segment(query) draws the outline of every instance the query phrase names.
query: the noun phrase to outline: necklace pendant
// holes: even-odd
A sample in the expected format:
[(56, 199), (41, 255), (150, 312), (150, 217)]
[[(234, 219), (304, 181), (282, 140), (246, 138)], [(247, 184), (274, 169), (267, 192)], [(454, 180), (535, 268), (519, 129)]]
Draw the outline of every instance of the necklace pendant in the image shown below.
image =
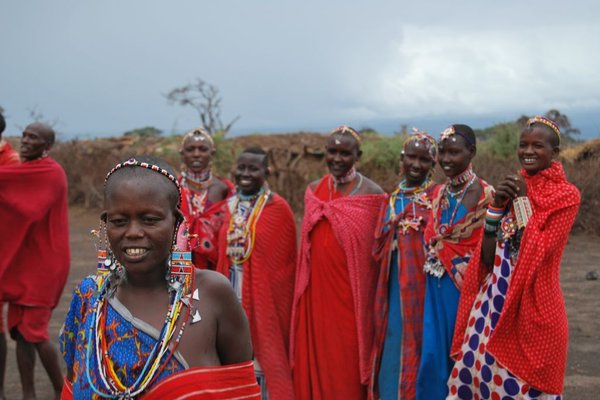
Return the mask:
[(440, 223), (438, 230), (441, 235), (445, 235), (449, 230), (449, 225), (444, 223), (442, 223), (441, 225)]
[(200, 314), (198, 309), (195, 309), (193, 314), (192, 317), (191, 324), (194, 324), (201, 321), (202, 319), (201, 315)]

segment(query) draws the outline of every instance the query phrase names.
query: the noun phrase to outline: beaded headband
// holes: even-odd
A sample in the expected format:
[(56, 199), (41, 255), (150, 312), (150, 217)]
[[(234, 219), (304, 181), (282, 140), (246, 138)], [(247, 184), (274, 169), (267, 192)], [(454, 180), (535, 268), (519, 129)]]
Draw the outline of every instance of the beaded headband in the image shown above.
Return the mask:
[[(404, 149), (411, 143), (415, 143), (415, 147), (423, 146), (427, 149), (431, 158), (435, 162), (437, 159), (437, 144), (434, 138), (425, 132), (420, 130), (416, 128), (413, 128), (413, 131), (404, 143), (403, 148)], [(403, 149), (402, 154), (405, 154)]]
[(181, 201), (181, 190), (180, 185), (177, 179), (174, 175), (170, 173), (166, 170), (156, 165), (145, 162), (141, 162), (133, 158), (131, 158), (128, 160), (118, 164), (110, 170), (110, 171), (106, 176), (104, 182), (105, 187), (106, 184), (111, 175), (116, 172), (116, 171), (125, 167), (139, 167), (151, 170), (156, 172), (164, 176), (172, 182), (176, 187), (179, 193), (178, 205), (176, 206), (179, 208)]
[(343, 125), (335, 129), (330, 132), (329, 136), (332, 136), (336, 134), (344, 135), (345, 134), (349, 134), (359, 143), (357, 144), (361, 144), (361, 139), (358, 133), (352, 128), (346, 125)]
[(550, 127), (557, 136), (559, 140), (559, 145), (560, 143), (561, 135), (559, 126), (552, 120), (548, 118), (541, 116), (534, 116), (527, 121), (527, 127), (531, 127), (532, 125), (536, 123), (540, 123)]
[(455, 129), (454, 125), (450, 125), (450, 126), (442, 131), (440, 135), (440, 142), (450, 138), (455, 135), (458, 135), (464, 138), (467, 143), (471, 145), (475, 145), (470, 138), (469, 138), (463, 133)]
[(202, 141), (207, 140), (214, 148), (214, 140), (210, 134), (203, 128), (197, 128), (188, 132), (184, 135), (182, 139), (181, 146), (183, 146), (183, 145), (187, 139), (192, 138), (195, 140), (200, 140)]

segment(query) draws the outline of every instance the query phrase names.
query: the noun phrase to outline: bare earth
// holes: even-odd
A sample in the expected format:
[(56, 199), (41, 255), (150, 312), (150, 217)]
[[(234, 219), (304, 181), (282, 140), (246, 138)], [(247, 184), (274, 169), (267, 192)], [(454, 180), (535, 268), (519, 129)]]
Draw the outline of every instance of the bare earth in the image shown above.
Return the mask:
[[(563, 259), (561, 280), (569, 319), (570, 335), (568, 362), (564, 393), (566, 399), (588, 400), (597, 399), (600, 388), (600, 320), (599, 316), (600, 302), (600, 280), (588, 281), (584, 277), (588, 271), (600, 272), (600, 238), (596, 236), (577, 234), (572, 234), (566, 249)], [(72, 291), (79, 281), (87, 275), (94, 272), (96, 256), (89, 231), (98, 227), (98, 213), (75, 208), (70, 211), (72, 264), (69, 279), (59, 305), (54, 313), (50, 328), (51, 335), (56, 339), (69, 305)], [(12, 400), (21, 399), (21, 391), (15, 357), (15, 345), (10, 339), (8, 345), (9, 352), (5, 390), (6, 398)], [(38, 359), (36, 366), (36, 388), (39, 399), (52, 399), (52, 391), (50, 383)]]

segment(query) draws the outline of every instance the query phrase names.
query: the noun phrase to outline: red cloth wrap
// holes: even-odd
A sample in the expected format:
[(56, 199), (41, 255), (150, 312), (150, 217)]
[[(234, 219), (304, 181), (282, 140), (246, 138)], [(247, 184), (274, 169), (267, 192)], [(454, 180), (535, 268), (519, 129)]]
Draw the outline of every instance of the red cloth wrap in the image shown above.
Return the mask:
[(189, 200), (189, 189), (182, 185), (182, 194), (181, 209), (185, 217), (188, 229), (188, 234), (197, 235), (190, 238), (190, 245), (192, 249), (193, 262), (196, 267), (202, 269), (215, 269), (218, 258), (218, 236), (224, 217), (224, 208), (226, 208), (227, 198), (231, 196), (235, 189), (234, 185), (227, 179), (220, 178), (223, 183), (228, 187), (228, 192), (226, 198), (216, 203), (208, 204), (203, 213), (192, 216), (190, 213)]
[[(374, 334), (373, 315), (374, 299), (378, 269), (372, 255), (375, 227), (377, 226), (379, 214), (387, 195), (383, 194), (375, 194), (344, 196), (330, 200), (320, 199), (309, 186), (305, 193), (305, 208), (302, 229), (292, 315), (290, 359), (294, 361), (294, 349), (299, 310), (299, 303), (308, 286), (311, 272), (311, 234), (316, 224), (322, 219), (326, 219), (331, 226), (338, 242), (345, 253), (355, 313), (355, 323), (358, 336), (358, 346), (360, 377), (362, 385), (367, 385), (370, 378), (371, 366), (370, 359)], [(325, 177), (319, 185), (324, 187)]]
[[(461, 289), (466, 268), (466, 263), (457, 261), (471, 255), (480, 239), (483, 228), (483, 222), (487, 210), (487, 206), (493, 199), (494, 188), (483, 180), (478, 179), (483, 191), (476, 206), (470, 209), (466, 215), (449, 228), (445, 234), (439, 234), (439, 227), (441, 223), (442, 207), (441, 202), (444, 196), (445, 185), (439, 186), (433, 196), (432, 215), (425, 231), (424, 238), (426, 243), (435, 250), (440, 261), (459, 290)], [(452, 270), (453, 265), (456, 266), (456, 272)]]
[(18, 152), (13, 149), (10, 143), (0, 139), (0, 166), (11, 165), (15, 165), (20, 163), (20, 158)]
[[(264, 372), (270, 399), (293, 399), (293, 388), (290, 364), (288, 359), (289, 347), (289, 333), (295, 274), (296, 252), (296, 229), (294, 216), (287, 202), (279, 194), (273, 193), (263, 210), (256, 225), (255, 242), (251, 257), (243, 266), (242, 304), (248, 317), (255, 356)], [(225, 206), (225, 217), (219, 235), (219, 256), (217, 270), (229, 278), (230, 259), (226, 254), (228, 225), (231, 217), (229, 208)]]
[[(249, 399), (260, 399), (260, 390), (256, 382), (254, 374), (253, 361), (243, 363), (213, 367), (195, 367), (175, 374), (161, 381), (148, 392), (140, 397), (141, 400), (162, 400), (166, 399), (175, 400), (191, 399), (204, 400)], [(70, 382), (65, 378), (60, 400), (72, 400), (73, 398)]]
[(46, 158), (13, 166), (0, 167), (0, 245), (0, 300), (22, 305), (54, 308), (58, 302), (68, 276), (70, 260), (67, 194), (67, 183), (65, 174), (61, 166), (50, 158)]
[[(500, 318), (488, 342), (487, 349), (501, 365), (533, 387), (547, 393), (562, 393), (566, 364), (568, 340), (568, 325), (562, 292), (559, 280), (559, 271), (562, 254), (571, 228), (579, 208), (580, 194), (576, 187), (568, 182), (561, 164), (553, 161), (551, 167), (532, 176), (521, 171), (527, 185), (527, 193), (533, 212), (521, 240), (519, 253)], [(474, 301), (489, 270), (480, 260), (481, 244), (470, 263), (461, 294), (451, 355), (456, 358), (463, 341), (469, 317)]]

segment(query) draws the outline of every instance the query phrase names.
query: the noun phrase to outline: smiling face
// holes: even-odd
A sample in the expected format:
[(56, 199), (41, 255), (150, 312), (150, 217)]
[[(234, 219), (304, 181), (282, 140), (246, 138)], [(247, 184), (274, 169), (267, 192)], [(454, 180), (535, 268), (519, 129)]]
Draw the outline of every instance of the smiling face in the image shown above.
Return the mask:
[(408, 185), (413, 187), (421, 185), (425, 180), (433, 167), (434, 163), (427, 148), (422, 144), (412, 141), (407, 144), (401, 158), (401, 164), (403, 173)]
[(454, 135), (441, 141), (438, 148), (438, 161), (444, 173), (447, 177), (452, 178), (457, 176), (467, 169), (476, 151), (474, 146), (468, 144), (462, 136), (458, 135)]
[(54, 133), (49, 126), (39, 123), (34, 123), (27, 126), (23, 132), (21, 137), (20, 156), (25, 161), (32, 161), (42, 157), (45, 151), (51, 148), (54, 138)]
[(325, 159), (330, 173), (336, 178), (342, 178), (348, 173), (358, 160), (361, 154), (357, 141), (350, 135), (345, 135), (335, 134), (330, 136), (327, 142)]
[(553, 137), (554, 133), (543, 127), (536, 126), (531, 129), (526, 129), (521, 133), (519, 145), (517, 152), (520, 163), (528, 175), (533, 175), (540, 171), (550, 167), (552, 160), (559, 152), (559, 147), (554, 144)]
[(199, 173), (204, 171), (208, 168), (215, 153), (215, 149), (208, 139), (201, 135), (195, 135), (187, 138), (184, 142), (180, 153), (184, 163), (187, 166), (188, 170), (194, 173)]
[(151, 170), (141, 176), (124, 176), (114, 175), (109, 179), (105, 192), (105, 210), (102, 215), (106, 222), (106, 231), (110, 245), (115, 257), (125, 268), (128, 274), (157, 274), (163, 276), (166, 272), (166, 264), (169, 257), (179, 214), (173, 202), (172, 193), (175, 188), (173, 184), (157, 173)]
[(236, 167), (235, 176), (235, 181), (242, 195), (253, 195), (259, 192), (268, 176), (268, 168), (266, 164), (266, 155), (244, 152), (239, 156)]

